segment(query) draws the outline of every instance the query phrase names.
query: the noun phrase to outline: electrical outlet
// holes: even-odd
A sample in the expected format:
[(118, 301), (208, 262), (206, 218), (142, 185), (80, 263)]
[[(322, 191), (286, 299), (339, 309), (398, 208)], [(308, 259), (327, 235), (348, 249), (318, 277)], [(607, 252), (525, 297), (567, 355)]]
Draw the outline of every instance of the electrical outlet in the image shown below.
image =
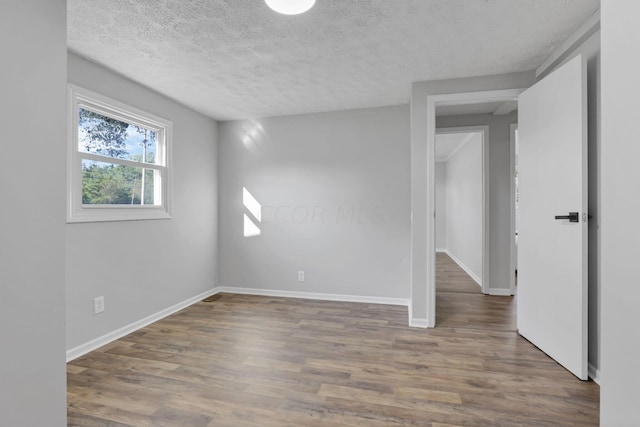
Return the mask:
[(105, 309), (104, 296), (99, 296), (101, 297), (94, 298), (93, 303), (94, 301), (94, 314), (98, 314), (103, 312)]
[(300, 282), (304, 282), (305, 280), (305, 272), (303, 271), (298, 271), (298, 281)]

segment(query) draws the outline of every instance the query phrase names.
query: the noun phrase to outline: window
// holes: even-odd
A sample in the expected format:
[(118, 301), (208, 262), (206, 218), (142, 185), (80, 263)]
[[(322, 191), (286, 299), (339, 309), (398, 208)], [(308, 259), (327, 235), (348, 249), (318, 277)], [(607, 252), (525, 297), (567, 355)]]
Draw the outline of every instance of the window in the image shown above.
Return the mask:
[(169, 199), (169, 154), (172, 132), (171, 122), (73, 85), (69, 85), (70, 122), (68, 222), (87, 222), (170, 218)]

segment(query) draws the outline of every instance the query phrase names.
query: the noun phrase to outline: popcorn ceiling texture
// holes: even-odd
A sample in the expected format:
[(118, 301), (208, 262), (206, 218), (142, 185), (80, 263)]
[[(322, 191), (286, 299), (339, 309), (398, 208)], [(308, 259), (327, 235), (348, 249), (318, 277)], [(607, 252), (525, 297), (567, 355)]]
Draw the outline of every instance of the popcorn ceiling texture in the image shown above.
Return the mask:
[(411, 82), (524, 71), (534, 69), (599, 7), (599, 0), (319, 0), (311, 11), (299, 16), (283, 16), (272, 11), (260, 0), (68, 0), (68, 46), (70, 50), (99, 63), (213, 118), (223, 120), (359, 108), (409, 103)]

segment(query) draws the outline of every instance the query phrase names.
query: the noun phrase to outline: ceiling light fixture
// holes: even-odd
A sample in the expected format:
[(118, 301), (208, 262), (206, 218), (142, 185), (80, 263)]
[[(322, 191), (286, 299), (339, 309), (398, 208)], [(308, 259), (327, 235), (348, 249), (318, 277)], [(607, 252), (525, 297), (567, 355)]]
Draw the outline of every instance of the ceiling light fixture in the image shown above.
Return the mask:
[(279, 13), (287, 15), (295, 15), (303, 13), (307, 11), (313, 7), (315, 3), (315, 0), (265, 0), (266, 4), (273, 10)]

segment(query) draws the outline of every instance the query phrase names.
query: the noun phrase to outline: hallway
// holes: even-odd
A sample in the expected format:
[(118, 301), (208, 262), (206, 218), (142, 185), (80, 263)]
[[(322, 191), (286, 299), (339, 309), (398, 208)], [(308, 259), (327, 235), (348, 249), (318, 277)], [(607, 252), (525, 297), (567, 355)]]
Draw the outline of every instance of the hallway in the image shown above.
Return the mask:
[(502, 331), (516, 331), (516, 297), (483, 295), (480, 286), (445, 253), (436, 253), (436, 327), (479, 329)]

